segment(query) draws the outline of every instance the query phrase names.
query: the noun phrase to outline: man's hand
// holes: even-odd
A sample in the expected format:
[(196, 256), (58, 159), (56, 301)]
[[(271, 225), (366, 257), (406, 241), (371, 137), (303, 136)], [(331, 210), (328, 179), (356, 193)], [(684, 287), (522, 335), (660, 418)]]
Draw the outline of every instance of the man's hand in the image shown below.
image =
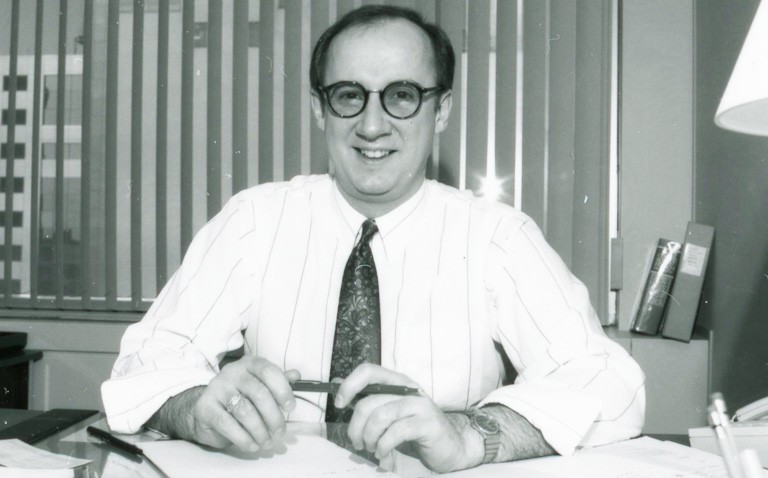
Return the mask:
[[(469, 422), (464, 416), (444, 413), (428, 396), (372, 395), (358, 400), (348, 430), (348, 434), (353, 445), (360, 450), (364, 449), (382, 459), (389, 455), (396, 447), (406, 443), (412, 446), (423, 463), (433, 471), (444, 472), (468, 468), (477, 465), (482, 461), (483, 451), (482, 437), (469, 427)], [(407, 377), (376, 365), (364, 364), (355, 369), (342, 383), (335, 400), (338, 407), (348, 406), (366, 385), (375, 383), (398, 385), (420, 388), (417, 384)]]
[(299, 372), (294, 370), (284, 372), (271, 362), (258, 357), (246, 356), (224, 367), (221, 371), (207, 386), (194, 388), (169, 399), (148, 422), (149, 426), (174, 436), (218, 448), (222, 448), (234, 444), (241, 449), (249, 451), (272, 447), (276, 439), (280, 439), (285, 433), (284, 414), (295, 409), (295, 399), (289, 383), (300, 378)]
[[(484, 438), (479, 432), (472, 428), (468, 417), (462, 413), (443, 412), (428, 396), (371, 395), (358, 401), (348, 428), (348, 434), (353, 446), (360, 450), (364, 449), (383, 460), (397, 447), (406, 454), (412, 449), (425, 466), (436, 472), (446, 472), (474, 467), (482, 463), (485, 452)], [(552, 455), (556, 452), (547, 442), (539, 430), (518, 413), (502, 405), (494, 404), (482, 408), (492, 415), (500, 425), (500, 448), (494, 461), (501, 462)], [(341, 383), (335, 404), (338, 408), (349, 406), (366, 385), (375, 383), (398, 385), (421, 388), (408, 377), (376, 365), (364, 364), (359, 366)]]

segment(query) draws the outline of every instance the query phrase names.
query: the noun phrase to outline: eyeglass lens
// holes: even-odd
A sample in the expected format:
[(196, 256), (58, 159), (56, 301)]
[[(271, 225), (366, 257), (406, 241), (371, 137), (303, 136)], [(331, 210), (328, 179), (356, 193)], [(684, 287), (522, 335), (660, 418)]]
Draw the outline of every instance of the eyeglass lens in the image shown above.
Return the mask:
[[(379, 93), (383, 107), (387, 113), (397, 118), (405, 118), (414, 114), (419, 109), (421, 101), (421, 92), (417, 86), (409, 83), (395, 83), (387, 86)], [(359, 114), (365, 108), (367, 92), (361, 85), (352, 83), (338, 84), (329, 90), (328, 96), (331, 108), (340, 116), (349, 117)]]

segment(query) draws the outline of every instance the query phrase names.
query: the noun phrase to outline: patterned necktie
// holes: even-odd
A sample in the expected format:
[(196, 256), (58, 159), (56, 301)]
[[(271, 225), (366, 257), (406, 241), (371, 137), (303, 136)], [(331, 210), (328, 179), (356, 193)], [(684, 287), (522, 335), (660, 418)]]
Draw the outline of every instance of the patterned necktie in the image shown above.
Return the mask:
[[(359, 365), (363, 363), (380, 364), (380, 313), (378, 279), (370, 244), (370, 240), (378, 230), (374, 220), (368, 219), (363, 224), (359, 241), (350, 254), (343, 275), (339, 301), (330, 372), (330, 378), (345, 378)], [(337, 409), (333, 404), (333, 395), (329, 393), (326, 411), (326, 422), (349, 422), (353, 411), (352, 407)]]

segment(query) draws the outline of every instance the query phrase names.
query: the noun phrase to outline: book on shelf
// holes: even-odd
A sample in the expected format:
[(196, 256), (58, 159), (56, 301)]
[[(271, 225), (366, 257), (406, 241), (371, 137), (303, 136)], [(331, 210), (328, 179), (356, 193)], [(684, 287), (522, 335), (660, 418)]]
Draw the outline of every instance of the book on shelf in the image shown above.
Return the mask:
[(653, 255), (650, 267), (643, 290), (637, 305), (630, 328), (634, 332), (649, 335), (655, 335), (659, 332), (664, 313), (672, 287), (679, 261), (682, 245), (678, 242), (661, 238), (658, 242), (656, 249)]
[(714, 235), (714, 227), (707, 225), (693, 222), (689, 222), (687, 227), (678, 269), (672, 286), (671, 297), (667, 306), (661, 330), (662, 336), (681, 341), (690, 342), (698, 309), (704, 280)]

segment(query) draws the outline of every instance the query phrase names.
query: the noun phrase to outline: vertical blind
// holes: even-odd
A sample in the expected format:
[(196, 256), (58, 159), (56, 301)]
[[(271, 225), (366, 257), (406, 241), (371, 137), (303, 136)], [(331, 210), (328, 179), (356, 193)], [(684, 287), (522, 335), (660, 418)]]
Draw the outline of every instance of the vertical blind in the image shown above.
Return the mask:
[(260, 183), (327, 171), (328, 159), (322, 134), (311, 121), (308, 73), (312, 45), (337, 17), (365, 3), (387, 3), (414, 8), (446, 30), (457, 53), (453, 114), (447, 130), (436, 140), (427, 176), (481, 194), (492, 194), (530, 214), (575, 273), (587, 284), (601, 317), (607, 317), (608, 271), (608, 168), (611, 84), (611, 1), (524, 0), (168, 0), (0, 0), (0, 68), (3, 78), (2, 169), (3, 284), (2, 297), (6, 308), (144, 311), (179, 264), (195, 232), (237, 191)]

